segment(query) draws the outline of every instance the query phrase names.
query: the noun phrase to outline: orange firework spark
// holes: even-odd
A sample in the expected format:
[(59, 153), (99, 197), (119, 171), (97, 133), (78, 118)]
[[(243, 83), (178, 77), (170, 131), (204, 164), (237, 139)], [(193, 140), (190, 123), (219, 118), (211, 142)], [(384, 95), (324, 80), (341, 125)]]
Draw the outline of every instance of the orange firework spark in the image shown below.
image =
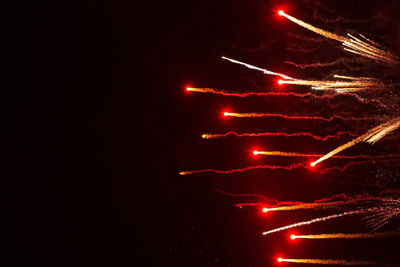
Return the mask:
[(277, 257), (277, 262), (282, 263), (280, 262), (300, 263), (316, 264), (327, 265), (336, 265), (353, 266), (368, 265), (381, 266), (386, 264), (369, 261), (346, 260), (336, 259), (287, 259), (279, 257), (278, 259)]
[(354, 92), (363, 90), (374, 89), (385, 89), (390, 86), (381, 81), (377, 79), (362, 77), (352, 77), (336, 75), (333, 77), (338, 78), (345, 79), (348, 81), (340, 81), (342, 80), (334, 81), (326, 81), (304, 80), (299, 79), (295, 80), (278, 80), (278, 84), (282, 85), (283, 84), (303, 85), (307, 86), (311, 86), (312, 89), (317, 90), (334, 90), (339, 93), (348, 92)]
[(322, 141), (326, 141), (329, 139), (338, 139), (345, 135), (352, 136), (357, 136), (353, 133), (349, 132), (340, 132), (334, 135), (328, 135), (323, 137), (321, 136), (314, 135), (308, 132), (287, 133), (281, 132), (275, 132), (253, 133), (239, 133), (232, 131), (230, 131), (224, 134), (202, 134), (202, 138), (206, 139), (223, 138), (228, 136), (231, 135), (238, 137), (251, 137), (270, 136), (274, 136), (295, 137), (304, 136), (312, 138), (316, 140)]
[(263, 208), (263, 212), (278, 211), (289, 211), (293, 210), (314, 209), (324, 209), (328, 208), (337, 207), (341, 205), (346, 205), (351, 204), (355, 202), (358, 202), (358, 200), (350, 200), (348, 201), (337, 201), (333, 202), (313, 203), (308, 203), (300, 204), (285, 206), (281, 206), (269, 208), (265, 207)]
[(352, 234), (344, 233), (320, 234), (310, 235), (293, 235), (295, 234), (290, 235), (291, 240), (300, 239), (360, 239), (379, 238), (383, 238), (400, 235), (400, 232), (385, 232), (383, 233), (350, 233)]
[[(280, 10), (278, 14), (299, 25), (307, 29), (325, 37), (331, 39), (341, 42), (344, 47), (344, 50), (378, 61), (390, 64), (399, 64), (399, 59), (392, 53), (378, 47), (381, 46), (360, 34), (360, 38), (357, 38), (349, 34), (345, 37), (345, 36), (338, 35), (322, 29), (316, 27), (310, 24), (304, 22), (291, 16)], [(361, 37), (364, 41), (360, 39)]]
[(280, 16), (284, 16), (284, 17), (301, 26), (307, 29), (323, 36), (330, 39), (336, 40), (340, 42), (343, 42), (347, 40), (347, 38), (330, 32), (324, 30), (313, 26), (310, 24), (306, 23), (287, 14), (283, 11), (282, 10), (278, 11), (278, 13)]
[(279, 202), (274, 199), (269, 199), (263, 196), (254, 194), (235, 194), (223, 192), (223, 193), (231, 196), (246, 197), (254, 197), (261, 198), (265, 201), (261, 202), (254, 202), (240, 203), (235, 205), (236, 207), (251, 206), (262, 206), (262, 212), (265, 213), (272, 211), (286, 211), (299, 210), (310, 209), (314, 210), (325, 209), (333, 209), (338, 208), (342, 206), (350, 205), (358, 203), (364, 203), (366, 204), (372, 201), (381, 203), (385, 204), (394, 202), (393, 200), (382, 197), (374, 197), (367, 195), (361, 195), (354, 197), (350, 198), (349, 196), (343, 194), (337, 195), (330, 197), (321, 199), (311, 203), (296, 202), (288, 201)]
[(240, 113), (228, 112), (224, 112), (223, 115), (226, 116), (242, 118), (277, 118), (292, 119), (319, 120), (328, 121), (332, 121), (336, 119), (345, 120), (357, 121), (366, 120), (382, 120), (382, 118), (376, 117), (366, 117), (362, 118), (350, 117), (345, 117), (337, 115), (334, 115), (328, 118), (320, 116), (289, 116), (284, 114), (274, 113)]
[[(292, 202), (281, 202), (271, 207), (264, 207), (262, 212), (277, 211), (289, 211), (293, 210), (314, 209), (312, 210), (337, 208), (337, 207), (349, 205), (357, 203), (367, 203), (371, 201), (377, 201), (383, 203), (387, 202), (386, 198), (375, 197), (364, 195), (358, 196), (354, 198), (349, 198), (345, 195), (337, 195), (332, 197), (319, 200), (312, 203)], [(342, 200), (338, 200), (332, 201), (338, 198), (345, 198)], [(262, 203), (259, 204), (262, 205)]]
[(384, 137), (400, 127), (400, 117), (394, 119), (384, 123), (370, 130), (365, 134), (360, 136), (337, 148), (315, 161), (311, 163), (311, 166), (314, 166), (319, 163), (339, 153), (344, 150), (364, 141), (366, 142), (373, 143)]

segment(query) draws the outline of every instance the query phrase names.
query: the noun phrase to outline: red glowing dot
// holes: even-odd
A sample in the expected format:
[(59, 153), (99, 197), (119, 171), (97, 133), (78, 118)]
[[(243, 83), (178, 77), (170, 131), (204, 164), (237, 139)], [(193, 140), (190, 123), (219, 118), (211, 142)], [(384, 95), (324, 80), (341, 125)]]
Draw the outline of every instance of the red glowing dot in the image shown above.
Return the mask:
[(283, 260), (281, 257), (278, 257), (277, 260), (277, 262), (281, 263)]
[(296, 239), (296, 235), (292, 234), (291, 236), (290, 234), (290, 239), (295, 240)]
[(310, 165), (310, 167), (315, 167), (316, 163), (317, 162), (311, 162)]
[(223, 115), (225, 116), (229, 116), (229, 112), (224, 112)]
[(278, 84), (281, 85), (284, 83), (284, 80), (280, 80), (282, 79), (278, 80)]
[(267, 213), (268, 212), (268, 208), (264, 207), (263, 206), (262, 211), (263, 213)]
[(260, 153), (256, 150), (254, 150), (253, 153), (254, 155), (258, 155)]
[(278, 13), (279, 16), (283, 16), (285, 14), (283, 10), (279, 10)]
[(186, 87), (186, 91), (191, 91), (193, 89), (190, 87)]

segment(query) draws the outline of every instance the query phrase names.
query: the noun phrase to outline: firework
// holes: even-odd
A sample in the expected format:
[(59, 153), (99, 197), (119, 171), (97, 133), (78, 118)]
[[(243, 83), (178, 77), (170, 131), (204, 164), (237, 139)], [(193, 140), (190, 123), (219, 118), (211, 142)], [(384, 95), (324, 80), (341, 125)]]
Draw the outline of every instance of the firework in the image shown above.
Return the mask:
[(335, 208), (344, 205), (352, 204), (353, 203), (358, 201), (356, 200), (352, 200), (348, 201), (337, 201), (333, 202), (315, 203), (308, 203), (300, 204), (285, 206), (280, 206), (269, 208), (264, 207), (263, 210), (264, 213), (272, 211), (290, 211), (294, 210), (311, 209), (315, 210), (320, 209)]
[(356, 210), (343, 212), (343, 213), (331, 215), (323, 217), (316, 218), (311, 220), (300, 222), (270, 230), (262, 233), (264, 234), (262, 235), (266, 235), (277, 232), (294, 228), (319, 222), (322, 222), (346, 216), (354, 215), (358, 215), (368, 213), (374, 212), (383, 208), (379, 207), (377, 208), (372, 208)]
[[(273, 151), (262, 151), (254, 150), (253, 153), (255, 155), (277, 156), (292, 157), (320, 157), (324, 155), (318, 154), (308, 154), (293, 152)], [(371, 160), (372, 157), (368, 155), (359, 155), (355, 156), (334, 156), (332, 157), (338, 158), (349, 159), (368, 158), (370, 158)]]
[(367, 38), (362, 35), (361, 34), (359, 39), (349, 34), (345, 36), (338, 35), (322, 29), (316, 27), (291, 16), (280, 10), (278, 14), (299, 25), (307, 29), (327, 38), (341, 42), (344, 47), (344, 50), (362, 56), (381, 62), (391, 64), (398, 64), (399, 62), (398, 58), (394, 54), (381, 48), (381, 46)]
[[(317, 62), (313, 63), (305, 64), (296, 63), (291, 61), (286, 61), (283, 63), (289, 64), (297, 68), (304, 69), (311, 68), (315, 68), (328, 67), (337, 65), (342, 64), (349, 68), (353, 70), (357, 68), (350, 66), (349, 63), (361, 63), (361, 61), (357, 59), (341, 58), (338, 59), (334, 60), (335, 61), (326, 62), (320, 63), (322, 62)], [(359, 67), (356, 69), (361, 69), (361, 67)]]
[(232, 93), (224, 91), (211, 88), (197, 88), (187, 87), (186, 89), (187, 91), (203, 93), (215, 94), (219, 95), (228, 96), (240, 97), (242, 98), (252, 96), (291, 96), (304, 98), (305, 97), (319, 97), (311, 93), (305, 93), (283, 92), (258, 92), (236, 93)]
[[(346, 135), (354, 138), (326, 154), (310, 154), (297, 152), (253, 150), (253, 155), (289, 157), (300, 158), (319, 158), (309, 164), (301, 162), (287, 166), (275, 165), (259, 165), (227, 170), (207, 169), (181, 172), (180, 175), (187, 175), (207, 173), (228, 174), (260, 169), (271, 170), (293, 170), (299, 168), (313, 167), (321, 162), (330, 158), (350, 159), (345, 165), (335, 166), (315, 170), (321, 174), (333, 171), (346, 171), (349, 167), (374, 162), (378, 160), (387, 161), (400, 156), (400, 154), (372, 155), (336, 155), (361, 142), (373, 144), (400, 128), (400, 117), (390, 117), (397, 105), (392, 106), (383, 99), (376, 98), (373, 94), (387, 95), (396, 85), (383, 80), (375, 78), (346, 75), (334, 75), (333, 79), (323, 80), (305, 80), (291, 77), (284, 74), (257, 67), (231, 58), (222, 57), (222, 59), (259, 71), (267, 75), (279, 76), (278, 84), (285, 84), (311, 87), (312, 91), (308, 93), (284, 92), (275, 92), (271, 91), (259, 92), (246, 91), (232, 92), (210, 88), (199, 88), (187, 87), (186, 91), (201, 93), (243, 98), (253, 96), (297, 97), (309, 104), (312, 99), (320, 100), (325, 99), (330, 100), (338, 96), (348, 95), (363, 103), (377, 104), (386, 111), (384, 116), (368, 116), (362, 117), (342, 116), (344, 108), (330, 116), (313, 115), (290, 115), (278, 113), (246, 112), (241, 113), (224, 111), (223, 115), (228, 117), (247, 118), (276, 118), (292, 120), (319, 120), (329, 122), (336, 120), (349, 121), (382, 121), (376, 126), (359, 136), (352, 132), (339, 132), (333, 135), (320, 136), (307, 132), (276, 132), (240, 133), (231, 131), (221, 134), (204, 133), (201, 137), (205, 139), (213, 139), (231, 136), (240, 137), (279, 136), (286, 137), (309, 137), (315, 140), (324, 141), (331, 139), (338, 139)], [(294, 228), (349, 216), (361, 215), (374, 231), (387, 223), (393, 218), (400, 215), (400, 199), (393, 197), (373, 197), (364, 195), (353, 198), (341, 195), (309, 203), (295, 202), (280, 202), (257, 195), (249, 194), (228, 194), (233, 196), (263, 198), (262, 202), (252, 202), (236, 204), (237, 208), (247, 206), (256, 208), (262, 212), (303, 210), (340, 209), (340, 213), (298, 222), (263, 232), (266, 235)], [(384, 47), (362, 35), (357, 36), (349, 34), (344, 36), (327, 31), (293, 17), (280, 10), (278, 14), (299, 25), (324, 37), (340, 42), (344, 50), (378, 62), (394, 65), (399, 64), (399, 59)], [(400, 235), (400, 232), (384, 232), (382, 233), (340, 233), (297, 235), (291, 235), (290, 239), (354, 239), (383, 238)], [(279, 257), (277, 262), (341, 265), (386, 265), (375, 262), (335, 259), (287, 259)], [(323, 67), (341, 64), (355, 63), (354, 59), (339, 58), (333, 61), (324, 63), (298, 64), (289, 61), (285, 62), (303, 69), (306, 68)], [(362, 93), (363, 97), (358, 96)]]
[(362, 118), (352, 117), (345, 117), (337, 115), (334, 115), (330, 117), (314, 116), (289, 116), (284, 114), (274, 113), (242, 113), (228, 112), (224, 112), (223, 115), (225, 116), (241, 118), (281, 118), (285, 119), (304, 120), (315, 120), (332, 121), (336, 119), (345, 120), (357, 121), (366, 120), (382, 120), (382, 118), (378, 117), (366, 117)]
[(231, 59), (223, 56), (221, 58), (229, 61), (233, 63), (242, 65), (250, 69), (258, 70), (259, 71), (263, 72), (263, 73), (268, 75), (279, 76), (284, 79), (289, 80), (290, 80), (294, 79), (286, 75), (279, 73), (274, 72), (264, 69), (258, 67), (242, 62), (241, 62), (237, 60)]
[(389, 222), (389, 220), (396, 216), (400, 215), (400, 200), (398, 199), (386, 199), (385, 202), (386, 211), (385, 212), (381, 211), (376, 212), (368, 216), (364, 217), (370, 221), (367, 224), (372, 228), (373, 232), (374, 231), (380, 228)]
[[(262, 151), (254, 150), (253, 153), (255, 155), (275, 156), (292, 157), (320, 157), (324, 155), (318, 154), (308, 154), (293, 152), (273, 151)], [(400, 156), (400, 154), (379, 155), (374, 156), (361, 154), (361, 155), (348, 156), (344, 155), (339, 156), (335, 155), (331, 157), (333, 158), (346, 159), (356, 159), (365, 158), (369, 160), (374, 160), (391, 158)], [(354, 162), (349, 162), (352, 163)], [(314, 166), (316, 165), (311, 165)]]
[(277, 260), (278, 262), (303, 263), (313, 264), (330, 265), (338, 265), (351, 266), (370, 265), (381, 266), (386, 264), (384, 264), (378, 263), (370, 261), (363, 261), (351, 260), (331, 259), (286, 259), (278, 257)]
[(298, 239), (360, 239), (379, 238), (383, 238), (400, 235), (400, 232), (385, 232), (383, 233), (354, 233), (350, 234), (346, 233), (321, 234), (309, 235), (293, 235), (295, 234), (290, 235), (291, 240)]
[(236, 194), (225, 192), (226, 191), (216, 190), (219, 192), (229, 196), (240, 197), (252, 197), (262, 199), (263, 202), (249, 203), (244, 203), (236, 204), (237, 207), (246, 206), (263, 206), (263, 212), (276, 211), (286, 211), (304, 209), (311, 209), (315, 210), (322, 209), (341, 208), (342, 206), (356, 204), (370, 205), (374, 203), (378, 203), (392, 206), (392, 208), (396, 204), (400, 204), (400, 200), (390, 198), (380, 197), (375, 197), (368, 195), (359, 195), (352, 197), (345, 194), (334, 195), (330, 197), (320, 199), (315, 201), (311, 203), (307, 203), (296, 201), (279, 201), (275, 199), (271, 199), (261, 195), (257, 194)]
[(293, 164), (288, 166), (272, 165), (259, 165), (246, 167), (238, 169), (224, 170), (206, 169), (202, 170), (188, 171), (183, 171), (178, 174), (182, 175), (188, 175), (206, 173), (227, 174), (235, 173), (237, 172), (241, 172), (258, 169), (281, 170), (290, 170), (298, 168), (304, 167), (307, 165), (303, 163), (296, 163), (298, 164)]
[(235, 93), (227, 92), (225, 91), (212, 88), (199, 88), (187, 87), (186, 90), (192, 92), (206, 93), (219, 95), (228, 96), (240, 97), (242, 98), (252, 96), (291, 96), (305, 98), (305, 97), (324, 98), (333, 98), (335, 95), (318, 96), (314, 94), (310, 93), (305, 93), (283, 92), (272, 92), (274, 91), (266, 92), (257, 92)]
[(311, 86), (312, 89), (317, 90), (333, 90), (339, 93), (348, 92), (355, 92), (365, 90), (376, 90), (380, 89), (382, 90), (387, 88), (391, 85), (388, 85), (378, 79), (369, 78), (365, 77), (352, 77), (336, 75), (333, 77), (338, 78), (344, 79), (347, 81), (324, 81), (302, 80), (279, 80), (278, 83), (282, 85), (283, 84), (303, 85), (307, 86)]
[[(280, 96), (295, 97), (304, 98), (327, 99), (332, 99), (340, 95), (335, 94), (331, 94), (317, 95), (313, 93), (306, 93), (284, 92), (277, 92), (273, 91), (263, 92), (246, 92), (242, 93), (234, 92), (228, 92), (212, 88), (200, 88), (186, 87), (186, 92), (194, 92), (212, 94), (227, 96), (238, 97), (243, 98), (253, 96)], [(365, 102), (372, 102), (372, 100), (366, 100), (355, 94), (350, 92), (341, 92), (341, 96), (346, 95), (354, 98), (360, 102), (364, 103)], [(308, 101), (307, 99), (303, 101)], [(282, 84), (285, 82), (281, 82)]]
[(310, 24), (306, 23), (287, 14), (284, 11), (280, 10), (279, 9), (278, 13), (280, 16), (284, 16), (284, 17), (301, 26), (307, 29), (325, 37), (331, 39), (336, 40), (340, 42), (343, 42), (347, 40), (347, 38), (324, 30), (313, 26)]
[(315, 161), (311, 163), (311, 166), (314, 166), (319, 163), (339, 153), (344, 150), (364, 141), (369, 143), (373, 143), (379, 140), (385, 136), (389, 134), (400, 127), (400, 117), (394, 119), (384, 123), (370, 130), (366, 133), (342, 145)]
[(251, 137), (272, 136), (294, 137), (299, 137), (303, 136), (305, 137), (309, 137), (315, 140), (322, 141), (326, 141), (330, 139), (339, 139), (343, 137), (341, 136), (356, 136), (354, 133), (346, 131), (340, 132), (334, 135), (319, 136), (311, 134), (312, 133), (306, 132), (287, 133), (283, 132), (274, 132), (252, 133), (239, 133), (232, 131), (230, 131), (224, 134), (202, 134), (201, 138), (205, 139), (209, 139), (222, 138), (232, 135), (232, 136), (241, 137)]

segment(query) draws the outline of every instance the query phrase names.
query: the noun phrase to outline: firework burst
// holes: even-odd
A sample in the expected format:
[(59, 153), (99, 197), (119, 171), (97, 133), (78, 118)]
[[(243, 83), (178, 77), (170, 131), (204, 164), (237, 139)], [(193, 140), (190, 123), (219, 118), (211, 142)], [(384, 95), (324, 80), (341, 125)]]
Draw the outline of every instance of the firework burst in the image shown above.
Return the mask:
[[(291, 132), (280, 131), (260, 132), (242, 132), (230, 131), (220, 134), (205, 133), (200, 136), (204, 139), (221, 139), (229, 136), (238, 137), (254, 137), (279, 136), (287, 138), (308, 137), (316, 141), (328, 141), (332, 139), (340, 140), (349, 137), (353, 138), (327, 153), (311, 153), (253, 150), (254, 156), (284, 157), (303, 160), (289, 165), (271, 164), (257, 165), (225, 170), (213, 169), (206, 169), (180, 172), (181, 175), (188, 175), (208, 173), (221, 174), (229, 174), (261, 169), (266, 171), (277, 170), (289, 171), (300, 168), (314, 167), (320, 163), (331, 158), (343, 160), (348, 163), (343, 166), (336, 165), (320, 168), (319, 172), (323, 174), (333, 171), (346, 172), (350, 166), (366, 164), (380, 160), (389, 161), (400, 155), (396, 154), (371, 155), (367, 154), (345, 155), (337, 155), (343, 151), (363, 142), (373, 144), (396, 131), (400, 126), (400, 117), (391, 112), (395, 107), (389, 107), (382, 102), (391, 103), (373, 95), (382, 95), (394, 89), (396, 85), (382, 79), (371, 77), (340, 75), (334, 75), (334, 79), (326, 80), (307, 80), (291, 77), (285, 74), (272, 71), (223, 56), (222, 59), (268, 75), (280, 77), (278, 85), (307, 86), (310, 91), (306, 93), (290, 92), (260, 91), (232, 92), (211, 88), (186, 87), (187, 91), (200, 93), (242, 98), (262, 96), (273, 97), (295, 97), (307, 103), (309, 97), (317, 100), (332, 99), (339, 96), (350, 95), (354, 99), (362, 103), (379, 103), (380, 107), (385, 110), (385, 115), (343, 116), (336, 114), (329, 116), (298, 114), (289, 115), (285, 113), (253, 112), (223, 112), (223, 116), (238, 118), (258, 118), (302, 121), (306, 120), (319, 121), (326, 124), (334, 121), (367, 122), (371, 126), (364, 134), (358, 135), (352, 131), (339, 131), (335, 134), (323, 136), (313, 134), (307, 131)], [(400, 216), (400, 201), (397, 193), (386, 196), (373, 197), (368, 195), (351, 197), (347, 196), (333, 197), (309, 203), (295, 202), (280, 202), (262, 197), (263, 201), (238, 203), (237, 207), (249, 207), (259, 209), (264, 213), (282, 211), (335, 209), (340, 210), (330, 215), (318, 217), (265, 231), (261, 234), (267, 236), (274, 233), (304, 226), (333, 220), (351, 216), (360, 217), (367, 221), (367, 225), (374, 231), (382, 227), (394, 218)], [(326, 38), (340, 42), (345, 51), (391, 66), (398, 66), (400, 62), (396, 55), (379, 44), (362, 35), (356, 36), (349, 34), (344, 36), (321, 29), (287, 14), (281, 9), (278, 14), (303, 27)], [(312, 234), (304, 235), (290, 235), (290, 239), (317, 239), (321, 240), (330, 239), (367, 239), (395, 237), (399, 236), (398, 230), (389, 232)], [(331, 259), (286, 259), (279, 256), (278, 262), (345, 265), (349, 266), (362, 265), (379, 265), (380, 263), (369, 261)], [(391, 95), (391, 102), (399, 101), (396, 96)], [(319, 67), (325, 64), (315, 63), (309, 67)], [(313, 158), (312, 162), (304, 162), (303, 158)], [(371, 94), (364, 99), (360, 94)], [(254, 195), (242, 195), (239, 197), (254, 197)], [(327, 66), (337, 63), (326, 63)]]

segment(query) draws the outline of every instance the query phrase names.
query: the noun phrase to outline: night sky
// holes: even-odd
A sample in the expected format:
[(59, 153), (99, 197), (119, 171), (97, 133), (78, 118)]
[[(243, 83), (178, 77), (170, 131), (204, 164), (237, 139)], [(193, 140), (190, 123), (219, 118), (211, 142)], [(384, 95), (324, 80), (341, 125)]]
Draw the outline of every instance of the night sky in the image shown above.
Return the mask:
[[(337, 113), (344, 116), (398, 115), (399, 103), (394, 101), (399, 94), (386, 98), (389, 107), (383, 111), (370, 104), (363, 104), (345, 96), (329, 100), (304, 100), (291, 97), (251, 97), (243, 99), (184, 91), (186, 86), (214, 88), (237, 92), (254, 91), (289, 91), (304, 93), (309, 91), (307, 87), (278, 86), (276, 78), (221, 60), (222, 55), (292, 76), (307, 79), (328, 79), (334, 74), (354, 76), (370, 76), (400, 82), (398, 67), (385, 66), (343, 51), (338, 42), (324, 39), (276, 15), (279, 8), (298, 18), (338, 34), (363, 33), (400, 55), (400, 4), (393, 0), (306, 1), (231, 0), (209, 1), (172, 1), (141, 3), (133, 1), (93, 1), (34, 1), (27, 3), (1, 4), (1, 59), (3, 63), (3, 95), (2, 100), (4, 156), (5, 220), (6, 250), (1, 258), (5, 266), (276, 266), (276, 257), (363, 260), (400, 264), (400, 242), (398, 238), (371, 240), (289, 241), (287, 231), (264, 237), (261, 232), (300, 221), (341, 212), (336, 210), (286, 212), (265, 214), (254, 208), (236, 208), (237, 203), (260, 201), (257, 197), (234, 196), (227, 194), (258, 194), (272, 199), (309, 202), (341, 193), (351, 195), (390, 192), (398, 197), (400, 186), (399, 159), (354, 166), (343, 172), (319, 173), (324, 168), (346, 165), (346, 160), (328, 160), (315, 170), (304, 168), (293, 170), (257, 170), (226, 175), (206, 174), (180, 177), (179, 171), (211, 168), (225, 170), (261, 164), (289, 165), (305, 159), (253, 157), (253, 149), (291, 151), (306, 153), (326, 153), (351, 138), (322, 142), (305, 137), (295, 138), (270, 137), (205, 140), (200, 137), (204, 133), (288, 131), (306, 131), (322, 136), (346, 130), (361, 134), (377, 124), (369, 121), (353, 122), (337, 120), (333, 122), (227, 118), (221, 116), (222, 111), (283, 113), (294, 115), (330, 116)], [(355, 216), (295, 229), (293, 233), (370, 232), (362, 217)], [(369, 154), (378, 155), (399, 153), (400, 145), (398, 132), (374, 145), (360, 144), (346, 151), (346, 155)], [(338, 59), (348, 62), (327, 67), (301, 69), (284, 61), (305, 64), (334, 61)], [(380, 231), (399, 229), (398, 218), (383, 227)]]

